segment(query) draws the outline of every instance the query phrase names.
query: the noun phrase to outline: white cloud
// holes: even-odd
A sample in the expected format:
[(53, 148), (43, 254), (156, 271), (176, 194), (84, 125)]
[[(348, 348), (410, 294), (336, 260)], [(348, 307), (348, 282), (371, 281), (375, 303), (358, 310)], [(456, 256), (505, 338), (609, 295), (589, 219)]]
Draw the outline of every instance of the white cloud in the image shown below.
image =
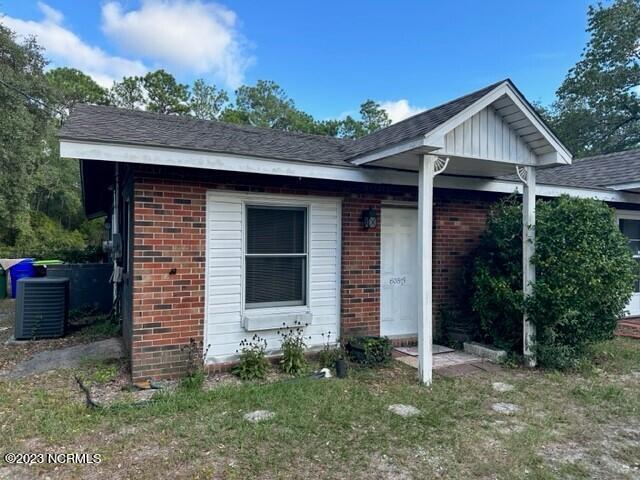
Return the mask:
[(392, 123), (396, 123), (409, 117), (419, 113), (425, 110), (425, 108), (418, 107), (410, 105), (408, 99), (402, 99), (394, 101), (384, 101), (380, 102), (380, 106), (387, 112)]
[(144, 73), (148, 70), (142, 62), (108, 54), (104, 50), (86, 43), (74, 33), (63, 26), (64, 17), (61, 12), (40, 1), (38, 5), (44, 17), (41, 21), (24, 20), (7, 16), (1, 18), (3, 24), (22, 36), (35, 36), (38, 42), (45, 50), (45, 55), (51, 62), (51, 66), (67, 66), (76, 68), (91, 76), (100, 84), (106, 87), (110, 86), (114, 80), (119, 80), (124, 76), (139, 75)]
[(102, 31), (124, 50), (156, 62), (167, 64), (169, 67), (201, 75), (210, 74), (232, 87), (237, 87), (243, 82), (245, 70), (252, 62), (252, 58), (247, 55), (243, 46), (244, 41), (237, 27), (238, 20), (235, 12), (215, 3), (205, 3), (198, 0), (144, 0), (139, 9), (124, 11), (120, 3), (113, 0), (103, 5), (102, 12)]

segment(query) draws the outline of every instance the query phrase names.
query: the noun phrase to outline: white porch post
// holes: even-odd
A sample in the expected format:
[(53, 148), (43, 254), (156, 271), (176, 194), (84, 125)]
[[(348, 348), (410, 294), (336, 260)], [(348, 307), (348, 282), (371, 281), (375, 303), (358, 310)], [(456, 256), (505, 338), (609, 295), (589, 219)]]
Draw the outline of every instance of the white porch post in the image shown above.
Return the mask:
[(418, 225), (418, 289), (419, 293), (418, 302), (418, 344), (419, 376), (421, 382), (428, 385), (432, 383), (432, 322), (433, 318), (432, 305), (432, 239), (433, 217), (433, 193), (434, 177), (446, 169), (448, 161), (431, 155), (424, 155), (419, 162)]
[[(533, 293), (533, 286), (536, 280), (536, 273), (534, 264), (532, 262), (532, 257), (535, 251), (535, 228), (536, 218), (535, 214), (536, 190), (536, 172), (535, 167), (531, 166), (525, 167), (517, 167), (518, 174), (523, 182), (523, 293), (526, 298)], [(525, 312), (523, 319), (523, 350), (525, 365), (529, 367), (536, 367), (536, 358), (534, 349), (536, 332), (534, 324), (529, 321)]]

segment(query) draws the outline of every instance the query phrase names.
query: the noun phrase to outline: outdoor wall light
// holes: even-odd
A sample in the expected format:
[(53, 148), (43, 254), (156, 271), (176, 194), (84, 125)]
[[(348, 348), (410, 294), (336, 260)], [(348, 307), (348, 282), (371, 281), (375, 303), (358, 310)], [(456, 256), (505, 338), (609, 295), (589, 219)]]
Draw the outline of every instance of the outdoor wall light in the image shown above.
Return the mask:
[(362, 225), (365, 230), (372, 229), (376, 227), (377, 223), (377, 213), (375, 208), (370, 208), (363, 211), (361, 219)]

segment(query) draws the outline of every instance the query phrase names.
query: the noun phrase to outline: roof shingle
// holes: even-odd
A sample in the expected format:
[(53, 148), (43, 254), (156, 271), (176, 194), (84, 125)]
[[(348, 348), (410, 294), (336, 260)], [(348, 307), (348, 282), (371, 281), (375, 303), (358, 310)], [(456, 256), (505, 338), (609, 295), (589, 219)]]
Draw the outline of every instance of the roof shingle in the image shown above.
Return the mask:
[(216, 121), (199, 120), (188, 116), (171, 116), (142, 111), (121, 109), (114, 107), (80, 104), (75, 107), (59, 133), (61, 139), (175, 148), (253, 156), (345, 166), (353, 166), (348, 160), (383, 147), (387, 147), (422, 136), (462, 111), (502, 83), (501, 81), (426, 111), (356, 140), (287, 132), (266, 128), (232, 124)]
[[(564, 165), (538, 170), (536, 177), (537, 183), (550, 185), (594, 188), (606, 188), (610, 186), (640, 181), (640, 149), (636, 149), (582, 158), (574, 160), (572, 165)], [(516, 175), (509, 175), (501, 178), (509, 180), (517, 180)]]

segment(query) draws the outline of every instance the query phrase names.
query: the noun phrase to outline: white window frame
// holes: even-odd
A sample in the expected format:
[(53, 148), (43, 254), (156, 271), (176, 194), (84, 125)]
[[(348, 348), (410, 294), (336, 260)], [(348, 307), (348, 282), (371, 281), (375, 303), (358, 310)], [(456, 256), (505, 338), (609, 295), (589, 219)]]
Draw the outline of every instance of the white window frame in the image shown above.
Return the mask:
[[(285, 314), (292, 314), (304, 312), (308, 312), (310, 308), (310, 285), (311, 257), (310, 246), (312, 205), (308, 202), (272, 199), (250, 198), (242, 200), (242, 267), (241, 306), (243, 317), (247, 314), (256, 317), (262, 315)], [(306, 260), (304, 280), (304, 303), (291, 305), (286, 302), (277, 302), (267, 303), (254, 307), (247, 306), (246, 297), (246, 257), (253, 254), (247, 254), (248, 226), (247, 213), (249, 208), (253, 206), (275, 208), (299, 208), (305, 210), (305, 254), (290, 254), (297, 257), (305, 256)], [(279, 257), (287, 256), (287, 254), (275, 254)], [(256, 256), (266, 256), (263, 254), (256, 254)]]
[[(620, 230), (620, 220), (633, 220), (640, 221), (640, 211), (624, 210), (616, 210), (616, 225)], [(639, 259), (640, 255), (634, 253), (633, 255), (635, 259)]]
[[(616, 210), (616, 225), (622, 233), (620, 226), (620, 220), (633, 220), (640, 221), (640, 211), (628, 210)], [(634, 252), (632, 253), (634, 260), (640, 261), (640, 254)], [(640, 295), (640, 292), (635, 291), (635, 280), (634, 283), (634, 290), (633, 295)], [(628, 240), (632, 240), (630, 239), (627, 237)]]

